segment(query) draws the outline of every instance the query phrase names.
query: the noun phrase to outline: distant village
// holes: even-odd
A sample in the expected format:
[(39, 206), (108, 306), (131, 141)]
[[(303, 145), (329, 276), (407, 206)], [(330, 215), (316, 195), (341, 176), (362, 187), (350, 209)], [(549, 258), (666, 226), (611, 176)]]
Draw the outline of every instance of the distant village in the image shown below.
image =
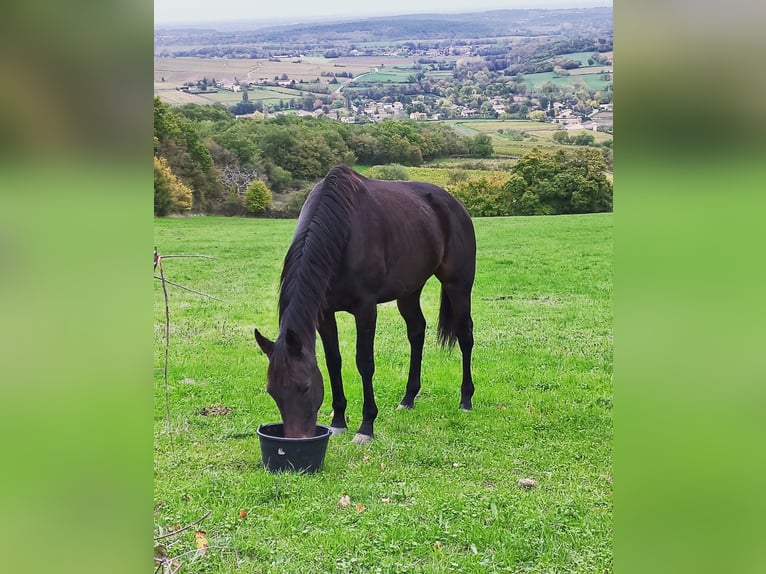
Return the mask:
[[(481, 110), (451, 103), (445, 98), (438, 99), (430, 107), (422, 101), (418, 102), (426, 111), (407, 111), (408, 106), (387, 96), (378, 101), (368, 101), (361, 105), (353, 105), (344, 98), (341, 85), (338, 89), (322, 98), (316, 97), (313, 102), (313, 110), (291, 107), (276, 109), (272, 106), (261, 106), (262, 110), (234, 115), (238, 118), (267, 118), (289, 113), (302, 117), (325, 117), (332, 120), (351, 123), (381, 122), (388, 119), (408, 119), (418, 121), (437, 121), (451, 119), (527, 119), (558, 124), (565, 130), (611, 131), (613, 123), (613, 103), (603, 103), (586, 115), (575, 109), (580, 102), (576, 99), (548, 102), (547, 108), (543, 108), (538, 97), (523, 95), (515, 95), (508, 97), (495, 96), (487, 99), (490, 105)], [(300, 84), (286, 78), (282, 79), (261, 78), (256, 82), (243, 84), (236, 80), (227, 80), (215, 82), (201, 90), (191, 83), (178, 89), (191, 93), (209, 92), (210, 88), (240, 93), (257, 87), (272, 86), (299, 89)], [(290, 100), (302, 99), (300, 97), (284, 98)]]

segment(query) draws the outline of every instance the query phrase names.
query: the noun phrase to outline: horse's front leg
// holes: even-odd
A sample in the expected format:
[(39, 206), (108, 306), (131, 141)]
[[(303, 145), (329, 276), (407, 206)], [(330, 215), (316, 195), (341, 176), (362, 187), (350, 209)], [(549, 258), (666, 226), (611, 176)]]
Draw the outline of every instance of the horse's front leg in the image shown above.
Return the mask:
[(414, 405), (414, 401), (421, 387), (421, 369), (426, 327), (426, 322), (420, 306), (420, 300), (421, 289), (411, 295), (401, 298), (397, 302), (400, 313), (405, 320), (407, 327), (407, 333), (411, 348), (409, 374), (405, 394), (398, 408), (406, 408), (411, 409)]
[(331, 386), (332, 396), (333, 417), (330, 428), (333, 434), (339, 434), (347, 429), (345, 414), (347, 402), (344, 392), (341, 372), (342, 360), (340, 353), (336, 320), (334, 313), (328, 311), (321, 316), (317, 328), (322, 341)]
[(377, 314), (377, 308), (374, 302), (372, 304), (366, 305), (355, 312), (355, 318), (357, 331), (356, 360), (357, 367), (361, 376), (363, 388), (363, 397), (362, 422), (353, 440), (357, 444), (363, 444), (370, 441), (373, 437), (373, 426), (378, 410), (374, 399), (373, 384), (373, 377), (375, 369), (374, 358), (374, 342)]

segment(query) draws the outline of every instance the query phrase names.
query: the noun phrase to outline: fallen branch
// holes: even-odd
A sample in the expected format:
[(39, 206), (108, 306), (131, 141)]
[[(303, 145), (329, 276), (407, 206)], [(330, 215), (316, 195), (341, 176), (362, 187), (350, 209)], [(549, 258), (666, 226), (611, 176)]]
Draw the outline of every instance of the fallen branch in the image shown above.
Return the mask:
[(209, 516), (212, 512), (212, 510), (208, 510), (206, 514), (194, 522), (180, 529), (167, 534), (156, 537), (154, 539), (155, 542), (166, 538), (174, 536), (195, 526), (201, 522)]

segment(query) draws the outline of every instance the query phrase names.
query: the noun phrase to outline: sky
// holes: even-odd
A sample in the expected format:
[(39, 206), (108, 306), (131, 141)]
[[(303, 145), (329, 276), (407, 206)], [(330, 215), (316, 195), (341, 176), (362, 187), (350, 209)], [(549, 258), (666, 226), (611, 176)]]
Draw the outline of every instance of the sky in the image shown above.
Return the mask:
[(154, 0), (155, 25), (181, 23), (199, 23), (241, 20), (270, 22), (276, 20), (283, 20), (287, 23), (295, 23), (318, 18), (339, 18), (424, 13), (449, 13), (472, 12), (496, 9), (535, 8), (565, 8), (611, 6), (613, 0), (414, 0), (332, 0), (328, 3), (315, 0), (290, 0), (283, 2), (271, 0)]

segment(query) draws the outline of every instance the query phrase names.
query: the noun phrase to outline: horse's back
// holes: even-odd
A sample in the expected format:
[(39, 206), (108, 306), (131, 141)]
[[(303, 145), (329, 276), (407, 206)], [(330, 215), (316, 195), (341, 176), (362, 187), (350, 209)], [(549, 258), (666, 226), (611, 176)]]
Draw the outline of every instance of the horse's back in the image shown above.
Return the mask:
[[(423, 182), (377, 180), (364, 177), (345, 165), (331, 169), (324, 180), (312, 191), (301, 214), (298, 227), (321, 225), (325, 229), (334, 229), (336, 240), (341, 238), (346, 247), (338, 271), (333, 280), (331, 300), (338, 309), (367, 294), (380, 302), (394, 299), (418, 291), (430, 276), (460, 276), (472, 283), (475, 270), (475, 237), (472, 221), (462, 204), (442, 188)], [(343, 218), (321, 224), (321, 215), (317, 208), (321, 203), (334, 206), (332, 210), (338, 215), (342, 206)]]

